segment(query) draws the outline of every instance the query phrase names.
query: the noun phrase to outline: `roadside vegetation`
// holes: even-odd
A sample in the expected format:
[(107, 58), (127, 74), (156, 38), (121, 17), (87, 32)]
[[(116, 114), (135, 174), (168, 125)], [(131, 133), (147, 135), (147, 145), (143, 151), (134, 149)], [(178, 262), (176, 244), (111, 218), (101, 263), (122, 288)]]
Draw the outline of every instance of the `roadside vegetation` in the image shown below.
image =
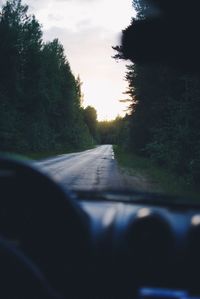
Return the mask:
[[(178, 190), (179, 179), (184, 182), (185, 186), (194, 190), (199, 188), (200, 176), (200, 81), (199, 70), (190, 72), (190, 59), (193, 57), (187, 57), (187, 61), (183, 60), (179, 62), (183, 65), (176, 65), (176, 61), (170, 61), (170, 51), (171, 47), (170, 42), (171, 35), (166, 37), (162, 30), (163, 23), (155, 17), (156, 27), (150, 27), (154, 25), (154, 19), (151, 18), (153, 11), (160, 11), (162, 14), (162, 5), (159, 1), (145, 0), (133, 0), (134, 6), (137, 12), (137, 16), (133, 19), (129, 27), (122, 31), (122, 44), (114, 48), (116, 52), (115, 58), (132, 61), (127, 67), (126, 80), (128, 84), (128, 88), (126, 92), (129, 109), (129, 114), (127, 127), (128, 133), (123, 138), (122, 134), (119, 142), (116, 143), (127, 153), (127, 161), (122, 153), (117, 157), (123, 162), (137, 167), (137, 162), (141, 162), (141, 168), (145, 167), (150, 170), (151, 176), (154, 176), (154, 172), (151, 167), (151, 163), (156, 166), (158, 174), (158, 180), (164, 182), (168, 185), (175, 186), (171, 189)], [(175, 25), (179, 17), (184, 29), (185, 20), (184, 13), (187, 17), (189, 12), (179, 5), (174, 5), (175, 10), (170, 9), (171, 4), (167, 2), (165, 5), (168, 6), (166, 17), (165, 30), (173, 33), (170, 29), (175, 16)], [(156, 39), (156, 34), (160, 34), (164, 39), (165, 49), (161, 43), (160, 38)], [(163, 174), (157, 169), (165, 169), (167, 174), (162, 180)], [(164, 50), (156, 56), (152, 54), (159, 49)], [(182, 58), (184, 56), (177, 55), (177, 60)], [(189, 20), (186, 25), (191, 27), (193, 23), (189, 24)], [(169, 177), (174, 178), (167, 184)], [(151, 59), (159, 60), (154, 63)], [(182, 46), (176, 44), (177, 48)], [(176, 38), (173, 43), (177, 43)], [(184, 47), (180, 51), (185, 51)], [(185, 45), (185, 37), (183, 41)]]
[(125, 150), (121, 147), (116, 145), (112, 148), (114, 148), (114, 153), (122, 172), (133, 177), (138, 176), (145, 178), (149, 183), (150, 188), (150, 192), (157, 193), (162, 193), (174, 196), (181, 195), (185, 197), (191, 197), (194, 199), (198, 199), (200, 195), (200, 190), (194, 190), (191, 185), (191, 184), (186, 182), (184, 178), (156, 164), (151, 160), (143, 156), (136, 154), (131, 151)]
[(0, 46), (0, 152), (14, 152), (34, 156), (47, 156), (53, 153), (59, 153), (84, 149), (94, 146), (97, 138), (93, 123), (97, 121), (94, 109), (89, 108), (83, 109), (82, 104), (81, 81), (79, 77), (75, 78), (73, 74), (61, 43), (56, 39), (51, 42), (44, 42), (42, 38), (42, 28), (34, 16), (28, 14), (28, 6), (22, 5), (21, 0), (12, 0), (7, 2), (0, 10), (0, 35), (1, 39)]
[[(112, 121), (97, 122), (97, 111), (92, 107), (83, 108), (83, 98), (81, 90), (82, 83), (80, 77), (75, 78), (61, 43), (56, 39), (50, 42), (44, 42), (42, 36), (42, 27), (34, 16), (28, 15), (28, 6), (22, 5), (21, 0), (9, 0), (0, 10), (0, 150), (0, 152), (14, 152), (38, 159), (64, 153), (78, 151), (93, 147), (97, 144), (115, 144), (119, 146), (115, 149), (120, 164), (128, 167), (145, 173), (154, 180), (158, 180), (165, 190), (180, 190), (199, 189), (200, 173), (200, 79), (199, 72), (193, 73), (185, 72), (173, 68), (170, 64), (156, 63), (143, 63), (137, 58), (138, 53), (142, 53), (140, 35), (140, 25), (145, 27), (146, 21), (150, 22), (149, 17), (152, 11), (152, 0), (132, 0), (138, 15), (132, 20), (129, 27), (122, 32), (122, 44), (113, 48), (116, 52), (115, 58), (132, 61), (127, 67), (126, 79), (128, 87), (125, 100), (129, 111), (124, 118), (118, 117)], [(151, 41), (151, 34), (147, 39)]]
[(127, 144), (129, 132), (128, 126), (129, 126), (128, 114), (127, 116), (123, 118), (119, 117), (112, 121), (104, 121), (98, 122), (97, 127), (98, 128), (99, 140), (101, 144), (119, 144), (122, 142)]

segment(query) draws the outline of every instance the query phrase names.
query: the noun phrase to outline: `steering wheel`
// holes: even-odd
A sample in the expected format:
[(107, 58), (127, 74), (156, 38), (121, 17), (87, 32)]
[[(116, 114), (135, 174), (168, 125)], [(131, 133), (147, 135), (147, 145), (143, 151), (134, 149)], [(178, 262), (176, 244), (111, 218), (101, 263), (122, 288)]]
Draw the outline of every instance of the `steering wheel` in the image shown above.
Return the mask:
[(11, 244), (6, 240), (0, 237), (0, 275), (1, 279), (0, 288), (0, 298), (9, 299), (33, 299), (37, 298), (46, 299), (63, 299), (63, 297), (56, 292), (49, 284), (46, 279), (37, 266), (18, 249), (12, 244)]
[(70, 194), (63, 189), (55, 182), (40, 171), (30, 162), (24, 162), (22, 159), (5, 156), (0, 158), (0, 235), (14, 244), (36, 263), (45, 275), (52, 286), (64, 294), (66, 294), (76, 286), (72, 284), (76, 282), (77, 275), (83, 275), (89, 255), (89, 241), (87, 231), (88, 220), (86, 216), (75, 201), (71, 199)]

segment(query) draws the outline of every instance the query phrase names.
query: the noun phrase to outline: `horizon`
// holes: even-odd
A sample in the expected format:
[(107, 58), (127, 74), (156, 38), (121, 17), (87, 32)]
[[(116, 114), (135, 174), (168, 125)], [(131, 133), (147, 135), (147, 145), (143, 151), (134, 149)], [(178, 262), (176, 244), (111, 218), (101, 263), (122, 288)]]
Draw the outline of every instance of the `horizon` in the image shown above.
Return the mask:
[[(127, 62), (121, 61), (118, 62), (112, 57), (115, 53), (111, 46), (119, 45), (121, 31), (130, 24), (130, 20), (134, 15), (134, 11), (132, 5), (132, 0), (124, 0), (117, 3), (113, 0), (49, 0), (51, 1), (43, 0), (23, 0), (22, 3), (29, 5), (29, 14), (34, 14), (36, 18), (42, 26), (44, 41), (51, 41), (56, 37), (63, 44), (66, 56), (70, 64), (72, 71), (76, 77), (79, 75), (83, 83), (82, 90), (84, 97), (83, 107), (92, 106), (97, 110), (98, 121), (113, 120), (118, 116), (122, 116), (126, 114), (127, 105), (119, 101), (125, 98), (123, 93), (126, 91), (127, 83), (124, 79)], [(1, 0), (0, 5), (6, 2)]]

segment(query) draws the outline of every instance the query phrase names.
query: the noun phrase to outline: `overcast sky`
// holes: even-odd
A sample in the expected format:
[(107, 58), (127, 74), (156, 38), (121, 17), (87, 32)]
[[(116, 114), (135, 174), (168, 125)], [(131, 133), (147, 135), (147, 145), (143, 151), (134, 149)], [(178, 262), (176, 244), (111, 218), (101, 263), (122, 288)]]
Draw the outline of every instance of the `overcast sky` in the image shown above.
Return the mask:
[(134, 13), (132, 6), (132, 0), (23, 0), (23, 2), (29, 5), (29, 12), (34, 13), (43, 27), (44, 37), (45, 40), (52, 40), (57, 37), (64, 46), (66, 55), (70, 63), (73, 73), (77, 76), (79, 73), (83, 83), (82, 90), (84, 94), (84, 106), (91, 105), (97, 109), (99, 119), (113, 119), (125, 109), (125, 106), (118, 101), (125, 98), (123, 94), (126, 88), (126, 83), (123, 78), (125, 74), (125, 62), (117, 62), (110, 57), (115, 54), (111, 47), (119, 44), (120, 33), (122, 29), (129, 25)]

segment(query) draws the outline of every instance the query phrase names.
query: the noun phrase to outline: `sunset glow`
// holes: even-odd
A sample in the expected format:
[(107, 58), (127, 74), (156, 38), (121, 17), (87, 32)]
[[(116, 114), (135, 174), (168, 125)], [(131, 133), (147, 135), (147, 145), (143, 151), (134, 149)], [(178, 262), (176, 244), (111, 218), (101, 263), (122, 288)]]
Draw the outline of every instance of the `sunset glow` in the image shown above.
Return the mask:
[(112, 57), (115, 53), (111, 47), (119, 44), (121, 30), (128, 26), (134, 14), (131, 0), (123, 0), (119, 1), (111, 0), (38, 0), (27, 0), (26, 2), (29, 6), (31, 12), (35, 14), (37, 18), (43, 26), (44, 36), (44, 40), (51, 40), (57, 37), (64, 46), (66, 55), (70, 63), (73, 72), (76, 76), (79, 74), (83, 83), (82, 90), (84, 94), (84, 106), (90, 105), (94, 106), (97, 110), (99, 120), (106, 119), (112, 119), (119, 115), (123, 115), (126, 107), (125, 104), (120, 103), (119, 100), (124, 99), (123, 93), (126, 89), (126, 83), (124, 80), (126, 62), (121, 62), (117, 63)]

